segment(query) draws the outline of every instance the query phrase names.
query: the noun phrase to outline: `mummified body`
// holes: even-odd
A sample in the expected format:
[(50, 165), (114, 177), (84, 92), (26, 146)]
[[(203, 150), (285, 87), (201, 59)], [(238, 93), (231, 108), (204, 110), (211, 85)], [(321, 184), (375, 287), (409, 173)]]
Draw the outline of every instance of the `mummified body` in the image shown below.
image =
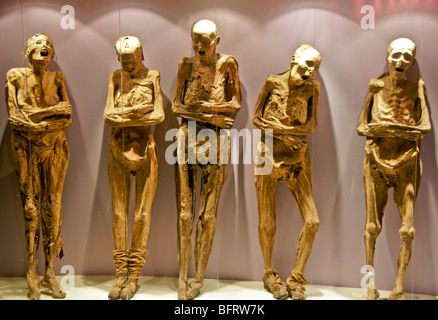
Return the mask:
[[(311, 165), (306, 136), (315, 132), (317, 124), (317, 111), (320, 86), (318, 81), (313, 79), (320, 65), (321, 58), (319, 52), (309, 45), (301, 45), (295, 52), (289, 69), (282, 73), (269, 76), (259, 96), (253, 120), (254, 125), (263, 130), (262, 138), (258, 146), (259, 155), (263, 156), (266, 161), (272, 162), (272, 171), (266, 172), (256, 170), (262, 165), (255, 163), (255, 183), (258, 203), (259, 223), (258, 228), (259, 240), (264, 259), (265, 269), (265, 274), (263, 279), (265, 288), (271, 292), (276, 299), (286, 299), (289, 295), (294, 299), (304, 299), (304, 295), (306, 280), (303, 274), (319, 224), (319, 219), (312, 192)], [(279, 276), (277, 271), (272, 268), (271, 260), (276, 228), (275, 193), (280, 181), (286, 182), (300, 209), (304, 224), (299, 239), (296, 251), (296, 265), (286, 283)], [(267, 134), (266, 130), (272, 130), (273, 138), (273, 145), (265, 143)]]
[[(420, 157), (420, 144), (422, 137), (430, 132), (430, 122), (426, 102), (426, 90), (422, 79), (406, 80), (406, 74), (415, 61), (416, 46), (410, 39), (401, 38), (395, 40), (389, 45), (387, 53), (387, 60), (389, 71), (378, 78), (370, 81), (369, 88), (364, 108), (360, 117), (358, 128), (359, 135), (366, 136), (367, 140), (365, 149), (366, 153), (364, 163), (364, 182), (367, 208), (365, 234), (366, 264), (374, 267), (374, 252), (376, 240), (381, 230), (384, 211), (387, 201), (389, 188), (394, 187), (394, 200), (398, 208), (401, 220), (401, 227), (399, 231), (402, 243), (398, 259), (397, 273), (395, 285), (388, 299), (404, 299), (404, 292), (403, 285), (411, 253), (411, 249), (415, 231), (414, 226), (414, 206), (422, 172), (422, 165)], [(367, 298), (373, 300), (379, 298), (379, 293), (375, 287), (374, 279), (370, 278)]]
[[(146, 259), (147, 253), (146, 247), (151, 221), (151, 212), (158, 181), (158, 155), (156, 145), (151, 130), (151, 126), (160, 123), (164, 120), (164, 115), (159, 71), (150, 70), (143, 65), (143, 53), (141, 43), (136, 37), (124, 36), (117, 41), (115, 46), (122, 68), (111, 73), (109, 80), (108, 94), (104, 117), (105, 121), (112, 127), (108, 163), (108, 172), (112, 195), (114, 252), (113, 257), (116, 268), (117, 282), (109, 294), (109, 299), (130, 299), (137, 290), (137, 282)], [(128, 213), (131, 175), (135, 176), (135, 189), (136, 201), (131, 246), (128, 251), (128, 238), (127, 221)]]
[[(216, 46), (219, 41), (215, 24), (209, 20), (201, 20), (192, 25), (192, 42), (195, 55), (189, 58), (182, 58), (179, 64), (178, 77), (172, 108), (174, 114), (182, 118), (179, 133), (179, 142), (185, 145), (185, 161), (176, 165), (176, 179), (178, 218), (177, 228), (178, 232), (178, 253), (179, 267), (178, 300), (193, 299), (199, 294), (202, 287), (207, 264), (212, 247), (214, 233), (216, 226), (217, 209), (221, 190), (227, 176), (227, 164), (221, 161), (219, 147), (228, 149), (224, 153), (228, 155), (229, 147), (228, 142), (220, 143), (220, 128), (227, 129), (232, 128), (234, 121), (232, 116), (240, 110), (241, 96), (240, 84), (237, 62), (232, 56), (216, 53)], [(198, 164), (202, 170), (199, 217), (197, 227), (195, 254), (196, 278), (188, 286), (187, 281), (192, 249), (191, 241), (195, 212), (196, 178), (196, 171)], [(196, 135), (204, 128), (215, 133), (213, 140), (217, 137), (216, 144), (211, 141), (188, 146), (188, 120), (196, 121)], [(210, 157), (212, 153), (216, 154), (216, 161), (199, 161)], [(196, 153), (196, 159), (192, 162), (188, 154)]]
[[(28, 39), (26, 46), (26, 54), (30, 63), (28, 68), (16, 68), (9, 70), (7, 74), (6, 97), (9, 115), (9, 120), (12, 130), (12, 151), (14, 163), (18, 175), (20, 192), (24, 209), (26, 245), (28, 256), (27, 280), (30, 299), (40, 299), (40, 285), (50, 290), (53, 298), (65, 298), (65, 293), (61, 291), (55, 277), (53, 262), (54, 257), (62, 258), (63, 241), (60, 235), (61, 220), (61, 201), (65, 176), (69, 160), (69, 149), (64, 129), (71, 124), (72, 109), (67, 94), (64, 75), (60, 72), (52, 72), (46, 69), (54, 54), (53, 42), (46, 34), (37, 34)], [(45, 257), (45, 275), (41, 280), (36, 271), (36, 256), (39, 243), (40, 227), (42, 231), (42, 239)]]

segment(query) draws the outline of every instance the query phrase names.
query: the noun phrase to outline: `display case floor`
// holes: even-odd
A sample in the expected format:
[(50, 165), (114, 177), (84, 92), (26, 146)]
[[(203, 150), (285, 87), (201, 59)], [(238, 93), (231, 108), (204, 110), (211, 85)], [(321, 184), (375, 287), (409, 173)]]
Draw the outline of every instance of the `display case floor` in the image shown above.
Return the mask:
[[(270, 293), (264, 289), (262, 281), (251, 281), (206, 279), (202, 291), (196, 300), (275, 300)], [(108, 300), (107, 296), (115, 282), (115, 276), (75, 275), (77, 276), (57, 276), (58, 280), (66, 294), (65, 300)], [(140, 286), (132, 300), (177, 300), (177, 277), (163, 277), (141, 276), (138, 282)], [(306, 300), (366, 300), (366, 289), (317, 285), (309, 284), (306, 291)], [(27, 300), (27, 285), (25, 277), (0, 277), (0, 300)], [(425, 295), (405, 292), (405, 300), (438, 300), (438, 296)], [(43, 288), (40, 300), (55, 300)], [(390, 291), (380, 290), (380, 299), (386, 300), (389, 295)]]

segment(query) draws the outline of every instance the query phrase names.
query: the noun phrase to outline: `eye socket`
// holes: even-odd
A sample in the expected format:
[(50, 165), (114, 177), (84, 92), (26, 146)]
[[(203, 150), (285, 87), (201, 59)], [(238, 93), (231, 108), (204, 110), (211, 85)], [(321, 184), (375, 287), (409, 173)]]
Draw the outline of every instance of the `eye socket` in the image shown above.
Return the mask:
[(204, 47), (208, 47), (210, 45), (210, 41), (208, 39), (204, 39), (204, 38), (200, 40), (199, 43)]
[(211, 43), (211, 39), (207, 37), (205, 37), (201, 35), (197, 35), (193, 36), (192, 40), (194, 44), (200, 44), (204, 47), (208, 47)]
[(306, 64), (309, 68), (313, 68), (315, 64), (313, 60), (308, 60), (307, 62), (306, 60)]
[(402, 55), (402, 53), (400, 52), (396, 52), (392, 54), (391, 57), (391, 58), (395, 59), (399, 59)]
[(135, 58), (129, 55), (122, 55), (121, 59), (120, 59), (122, 67), (135, 67), (136, 63), (136, 62)]
[(404, 53), (403, 56), (404, 60), (409, 62), (413, 60), (413, 59), (412, 55), (408, 53)]

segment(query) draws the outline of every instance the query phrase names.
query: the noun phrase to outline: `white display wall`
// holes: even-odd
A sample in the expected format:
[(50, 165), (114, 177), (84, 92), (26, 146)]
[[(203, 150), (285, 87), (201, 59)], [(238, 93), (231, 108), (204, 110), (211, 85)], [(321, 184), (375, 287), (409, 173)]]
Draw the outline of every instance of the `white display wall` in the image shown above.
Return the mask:
[[(66, 130), (71, 154), (63, 195), (63, 235), (65, 257), (55, 263), (57, 274), (66, 265), (73, 267), (75, 274), (115, 274), (111, 253), (113, 249), (111, 199), (107, 170), (110, 129), (103, 119), (109, 73), (120, 66), (113, 46), (120, 35), (135, 35), (142, 41), (146, 67), (160, 71), (166, 119), (153, 129), (160, 156), (158, 187), (152, 214), (152, 224), (147, 247), (149, 253), (142, 274), (153, 276), (178, 276), (174, 166), (166, 163), (164, 153), (171, 142), (165, 141), (165, 132), (178, 126), (178, 120), (171, 111), (179, 58), (192, 55), (190, 29), (196, 19), (207, 18), (216, 21), (221, 39), (217, 51), (232, 55), (238, 60), (242, 90), (242, 108), (236, 117), (235, 128), (253, 130), (252, 117), (258, 95), (268, 74), (278, 73), (287, 69), (294, 50), (302, 43), (309, 43), (321, 52), (322, 62), (318, 77), (321, 87), (317, 132), (309, 139), (313, 171), (314, 195), (321, 222), (305, 274), (310, 284), (360, 287), (365, 256), (363, 237), (365, 222), (365, 200), (362, 176), (365, 138), (357, 135), (356, 128), (370, 79), (378, 76), (386, 70), (386, 50), (390, 40), (407, 36), (417, 44), (417, 62), (410, 75), (423, 77), (428, 88), (432, 126), (438, 123), (438, 64), (437, 60), (438, 0), (420, 0), (357, 1), (349, 0), (188, 0), (100, 1), (2, 0), (0, 4), (0, 73), (4, 79), (9, 68), (27, 66), (23, 54), (25, 41), (33, 34), (43, 32), (51, 36), (54, 42), (56, 57), (48, 69), (61, 71), (66, 75), (68, 92), (73, 108), (73, 125)], [(240, 164), (230, 165), (228, 178), (222, 192), (213, 249), (207, 269), (206, 278), (261, 280), (264, 272), (263, 260), (257, 237), (258, 216), (252, 164), (243, 164), (244, 145), (240, 144)], [(438, 192), (437, 131), (434, 127), (422, 144), (423, 174), (416, 206), (416, 234), (405, 284), (406, 292), (438, 295)], [(23, 217), (16, 176), (11, 163), (10, 136), (4, 92), (0, 90), (0, 205), (0, 276), (25, 276), (26, 264), (21, 260), (26, 259)], [(285, 280), (294, 266), (296, 244), (302, 225), (300, 212), (286, 185), (281, 183), (277, 192), (277, 231), (272, 265)], [(400, 220), (390, 192), (381, 233), (376, 244), (375, 269), (377, 288), (391, 290), (395, 279), (398, 253), (401, 243), (398, 232)], [(74, 8), (74, 29), (63, 29), (66, 14), (60, 11), (65, 4)], [(374, 27), (369, 11), (360, 13), (365, 4), (374, 8)], [(39, 270), (42, 274), (44, 257), (40, 254)], [(192, 262), (191, 277), (195, 273)]]

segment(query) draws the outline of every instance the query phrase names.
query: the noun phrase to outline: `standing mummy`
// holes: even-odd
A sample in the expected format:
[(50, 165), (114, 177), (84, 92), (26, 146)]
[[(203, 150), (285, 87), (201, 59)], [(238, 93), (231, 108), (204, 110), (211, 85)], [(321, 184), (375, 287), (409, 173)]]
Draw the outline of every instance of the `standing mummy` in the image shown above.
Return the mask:
[[(388, 189), (392, 187), (394, 191), (394, 201), (398, 208), (401, 220), (401, 227), (399, 232), (402, 243), (398, 259), (395, 285), (388, 299), (397, 300), (404, 299), (404, 281), (411, 253), (411, 249), (415, 231), (414, 226), (414, 207), (422, 173), (422, 165), (420, 157), (420, 146), (422, 137), (430, 133), (431, 127), (426, 102), (426, 89), (422, 79), (406, 80), (408, 71), (415, 61), (416, 45), (410, 39), (400, 38), (391, 42), (387, 51), (387, 61), (389, 72), (382, 75), (378, 78), (370, 81), (364, 107), (360, 117), (357, 132), (362, 136), (366, 136), (365, 156), (363, 173), (366, 201), (366, 222), (364, 239), (367, 265), (374, 266), (374, 252), (376, 240), (382, 228), (384, 210), (388, 197)], [(379, 293), (375, 287), (374, 279), (370, 278), (367, 299), (372, 300), (379, 298)]]
[[(175, 93), (172, 106), (173, 113), (182, 118), (179, 133), (178, 141), (180, 145), (184, 145), (185, 160), (176, 164), (176, 181), (178, 220), (177, 224), (178, 238), (179, 279), (178, 286), (178, 300), (193, 299), (200, 294), (202, 288), (208, 260), (211, 252), (216, 225), (216, 218), (220, 194), (227, 175), (227, 162), (221, 156), (229, 154), (229, 141), (221, 141), (221, 129), (230, 129), (234, 123), (234, 117), (241, 107), (241, 92), (237, 61), (232, 56), (215, 52), (219, 39), (216, 26), (213, 21), (203, 19), (193, 24), (191, 32), (194, 56), (181, 58), (178, 69), (178, 75)], [(192, 249), (192, 230), (195, 216), (196, 190), (196, 173), (198, 166), (202, 169), (199, 214), (196, 233), (195, 255), (196, 275), (195, 279), (188, 285), (187, 281)], [(194, 123), (196, 136), (208, 131), (214, 136), (206, 141), (198, 141), (193, 145), (189, 143), (190, 126)], [(191, 159), (193, 153), (197, 159)], [(215, 161), (203, 161), (215, 158)]]
[[(310, 45), (304, 44), (298, 47), (293, 56), (289, 69), (284, 72), (269, 76), (259, 96), (252, 123), (262, 130), (262, 138), (258, 146), (259, 156), (264, 158), (272, 166), (272, 171), (260, 170), (262, 165), (255, 163), (255, 183), (257, 196), (259, 221), (258, 228), (259, 241), (264, 260), (265, 272), (263, 279), (265, 288), (272, 293), (275, 299), (286, 299), (289, 295), (293, 299), (300, 300), (304, 299), (305, 286), (307, 282), (304, 276), (304, 269), (310, 254), (319, 225), (319, 218), (313, 196), (312, 183), (311, 164), (306, 135), (314, 133), (317, 126), (317, 113), (320, 88), (319, 82), (314, 78), (319, 68), (321, 61), (320, 53)], [(299, 237), (296, 253), (295, 266), (286, 282), (281, 279), (276, 270), (272, 268), (272, 256), (276, 226), (275, 193), (279, 182), (286, 182), (300, 209), (303, 220), (303, 227)], [(267, 142), (268, 135), (273, 135), (271, 144)]]
[[(40, 285), (49, 289), (54, 298), (65, 298), (65, 293), (61, 291), (55, 277), (53, 262), (55, 256), (59, 258), (63, 256), (63, 242), (60, 234), (61, 220), (61, 201), (65, 176), (69, 161), (69, 149), (65, 132), (65, 128), (71, 125), (72, 108), (69, 101), (66, 88), (64, 74), (60, 72), (51, 72), (46, 68), (54, 54), (53, 42), (47, 34), (38, 33), (27, 40), (26, 47), (26, 55), (29, 61), (29, 68), (14, 68), (8, 71), (7, 75), (6, 96), (10, 124), (12, 129), (12, 151), (15, 167), (18, 174), (20, 191), (24, 212), (24, 217), (26, 244), (28, 256), (27, 280), (30, 299), (35, 300), (40, 298)], [(39, 243), (41, 227), (45, 259), (45, 273), (43, 279), (39, 278), (36, 269), (36, 255)]]
[[(160, 123), (164, 120), (162, 93), (160, 85), (160, 75), (158, 71), (146, 68), (143, 64), (143, 53), (142, 46), (138, 38), (131, 36), (123, 36), (116, 42), (115, 47), (122, 68), (112, 72), (109, 78), (108, 93), (104, 116), (105, 121), (111, 126), (110, 151), (108, 161), (108, 173), (112, 196), (112, 202), (113, 220), (112, 224), (114, 241), (113, 260), (116, 267), (116, 283), (108, 296), (110, 299), (130, 300), (137, 290), (137, 283), (147, 255), (146, 247), (151, 223), (151, 212), (158, 181), (158, 152), (151, 130), (151, 126)], [(131, 175), (135, 176), (135, 195), (136, 199), (133, 230), (130, 249), (128, 246), (128, 216)]]

